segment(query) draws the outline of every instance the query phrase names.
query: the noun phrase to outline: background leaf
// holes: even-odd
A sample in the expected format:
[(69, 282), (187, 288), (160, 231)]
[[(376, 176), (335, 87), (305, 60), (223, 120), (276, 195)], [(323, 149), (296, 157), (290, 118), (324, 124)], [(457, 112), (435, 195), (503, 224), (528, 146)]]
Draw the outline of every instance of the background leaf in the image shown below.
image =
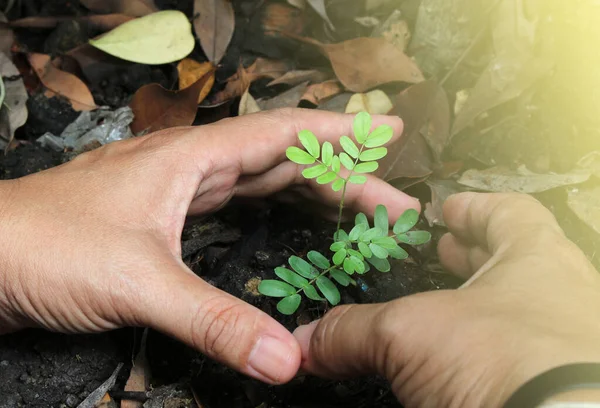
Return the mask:
[(99, 38), (90, 40), (90, 44), (109, 54), (128, 61), (152, 65), (165, 64), (183, 59), (191, 53), (195, 45), (195, 41), (191, 31), (191, 25), (184, 13), (174, 10), (168, 10), (151, 14), (125, 23)]
[(230, 0), (194, 0), (194, 15), (200, 16), (194, 20), (194, 26), (196, 34), (204, 51), (209, 61), (216, 65), (222, 60), (225, 54), (233, 35), (235, 27), (235, 19), (234, 10)]
[(340, 302), (341, 296), (339, 291), (335, 285), (331, 280), (324, 276), (320, 276), (316, 281), (317, 286), (322, 293), (329, 302), (331, 304), (335, 306)]
[(297, 310), (301, 302), (301, 297), (299, 294), (295, 294), (282, 299), (277, 305), (277, 310), (281, 313), (285, 315), (290, 315), (294, 314)]

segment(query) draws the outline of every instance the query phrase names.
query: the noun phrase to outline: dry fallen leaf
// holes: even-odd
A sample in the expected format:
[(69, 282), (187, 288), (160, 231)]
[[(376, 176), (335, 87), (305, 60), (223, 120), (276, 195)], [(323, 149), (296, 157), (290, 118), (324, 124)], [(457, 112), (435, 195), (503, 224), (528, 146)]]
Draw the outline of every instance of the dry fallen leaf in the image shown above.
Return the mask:
[(134, 17), (124, 14), (107, 14), (105, 15), (94, 15), (79, 17), (65, 17), (39, 16), (24, 18), (10, 22), (10, 27), (31, 28), (53, 28), (62, 22), (74, 20), (87, 25), (92, 28), (104, 31), (111, 30), (133, 19)]
[(208, 59), (216, 65), (221, 61), (225, 54), (233, 35), (235, 27), (235, 21), (234, 10), (230, 0), (194, 0), (194, 15), (197, 16), (194, 21), (194, 26), (196, 34), (205, 53)]
[(131, 63), (110, 55), (92, 46), (88, 42), (69, 51), (66, 56), (76, 60), (87, 81), (92, 84), (97, 84), (101, 81), (110, 76), (119, 70), (125, 69), (131, 65)]
[(192, 59), (186, 58), (179, 63), (177, 67), (179, 78), (179, 89), (182, 90), (194, 84), (199, 79), (207, 73), (212, 72), (201, 91), (198, 99), (198, 103), (201, 103), (209, 93), (213, 86), (215, 81), (215, 66), (210, 62), (200, 63)]
[(212, 71), (203, 76), (193, 85), (180, 91), (175, 92), (166, 89), (156, 83), (144, 86), (138, 90), (131, 101), (130, 105), (135, 115), (135, 119), (131, 126), (132, 133), (138, 134), (145, 132), (150, 133), (169, 128), (180, 126), (188, 126), (193, 123), (197, 112), (198, 100), (199, 95), (206, 83), (210, 78), (213, 73)]
[(248, 88), (245, 93), (242, 95), (238, 111), (238, 115), (241, 116), (258, 112), (262, 111), (261, 110), (253, 96), (250, 93)]
[(144, 16), (159, 11), (158, 7), (155, 5), (153, 0), (79, 0), (83, 5), (92, 11), (105, 14), (116, 13), (124, 14), (135, 17)]
[(328, 15), (326, 9), (324, 0), (306, 0), (307, 2), (314, 10), (326, 23), (331, 30), (335, 31), (335, 28)]
[(352, 95), (351, 93), (344, 93), (337, 95), (317, 106), (317, 109), (327, 111), (333, 112), (344, 113), (348, 103)]
[(10, 28), (3, 25), (1, 23), (7, 23), (8, 21), (4, 14), (0, 12), (0, 52), (4, 53), (9, 56), (13, 44), (15, 39), (13, 31)]
[(24, 85), (23, 79), (19, 78), (20, 74), (18, 70), (7, 55), (0, 51), (0, 76), (7, 79), (3, 80), (5, 91), (4, 99), (0, 104), (0, 145), (3, 145), (5, 141), (8, 148), (14, 138), (14, 134), (16, 130), (25, 124), (28, 116), (28, 111), (26, 105), (28, 95)]
[(465, 172), (458, 181), (460, 184), (483, 191), (496, 192), (538, 193), (559, 187), (573, 185), (582, 183), (588, 180), (592, 176), (590, 172), (579, 170), (564, 174), (543, 174), (533, 173), (524, 166), (522, 166), (517, 169), (513, 170), (501, 167), (496, 167), (483, 170), (477, 170), (473, 169)]
[[(133, 363), (130, 374), (125, 386), (124, 391), (133, 392), (144, 392), (150, 387), (150, 367), (147, 360), (146, 353), (146, 348), (148, 329), (146, 328), (143, 333), (141, 341), (140, 349)], [(121, 403), (121, 408), (142, 408), (143, 404), (142, 402), (127, 400), (123, 400)]]
[(92, 110), (97, 108), (92, 95), (87, 86), (76, 76), (56, 68), (52, 63), (49, 55), (33, 53), (28, 55), (29, 62), (36, 73), (40, 80), (47, 89), (46, 95), (50, 98), (54, 96), (59, 95), (69, 100), (74, 110), (79, 111), (83, 111)]
[(443, 217), (443, 205), (447, 198), (454, 194), (470, 190), (452, 180), (434, 180), (430, 179), (425, 183), (431, 188), (431, 203), (427, 203), (424, 215), (428, 221), (430, 226), (436, 225), (445, 226), (445, 223)]
[(320, 83), (310, 85), (301, 99), (306, 100), (318, 106), (324, 101), (336, 95), (340, 94), (343, 90), (338, 81), (336, 80), (330, 80)]
[(342, 84), (348, 89), (354, 92), (365, 92), (371, 89), (387, 83), (396, 82), (418, 83), (424, 81), (423, 75), (413, 60), (385, 39), (381, 38), (358, 38), (335, 44), (324, 44), (312, 39), (289, 33), (285, 34), (291, 37), (315, 45), (329, 58), (335, 73)]
[(307, 81), (312, 83), (323, 81), (326, 79), (326, 74), (316, 70), (295, 70), (287, 72), (278, 78), (270, 82), (267, 86), (272, 86), (280, 84), (286, 84), (291, 86), (295, 86)]
[(286, 91), (271, 99), (261, 100), (257, 102), (259, 107), (264, 111), (287, 107), (291, 107), (293, 108), (297, 107), (302, 97), (305, 93), (309, 84), (306, 82)]
[(402, 14), (399, 10), (395, 10), (384, 23), (376, 27), (370, 37), (382, 37), (397, 47), (400, 51), (404, 52), (409, 44), (411, 37), (410, 29), (407, 22), (403, 18)]
[(222, 103), (228, 100), (242, 96), (252, 82), (260, 78), (270, 78), (274, 79), (279, 77), (289, 70), (286, 63), (282, 61), (278, 61), (261, 58), (257, 58), (255, 62), (248, 68), (244, 68), (242, 64), (239, 66), (236, 74), (229, 78), (225, 89), (217, 94), (212, 102), (216, 104)]
[(584, 187), (568, 189), (568, 205), (575, 214), (584, 222), (598, 233), (600, 234), (600, 186), (586, 186)]
[(345, 113), (357, 113), (364, 111), (374, 115), (379, 114), (386, 115), (393, 109), (393, 105), (386, 93), (380, 90), (374, 90), (367, 93), (358, 93), (353, 95), (348, 102)]

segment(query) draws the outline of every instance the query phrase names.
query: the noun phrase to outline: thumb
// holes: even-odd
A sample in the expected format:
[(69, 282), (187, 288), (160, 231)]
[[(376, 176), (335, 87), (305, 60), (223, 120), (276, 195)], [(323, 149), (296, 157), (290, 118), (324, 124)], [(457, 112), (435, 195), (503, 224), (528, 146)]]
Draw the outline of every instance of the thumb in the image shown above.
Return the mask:
[(291, 380), (296, 374), (300, 365), (301, 354), (299, 346), (292, 334), (267, 314), (236, 298), (210, 285), (191, 272), (183, 262), (173, 258), (171, 262), (161, 262), (161, 270), (156, 277), (146, 280), (137, 299), (137, 304), (133, 306), (135, 318), (141, 324), (155, 329), (176, 338), (201, 351), (211, 358), (221, 362), (242, 373), (271, 384), (279, 384)]

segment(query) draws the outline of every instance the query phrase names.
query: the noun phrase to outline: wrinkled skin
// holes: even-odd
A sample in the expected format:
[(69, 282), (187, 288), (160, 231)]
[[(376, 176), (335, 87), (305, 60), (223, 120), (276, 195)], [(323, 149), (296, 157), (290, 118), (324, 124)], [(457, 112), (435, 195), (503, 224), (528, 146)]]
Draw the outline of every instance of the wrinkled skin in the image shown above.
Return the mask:
[(551, 213), (533, 199), (525, 195), (464, 193), (450, 198), (444, 207), (445, 219), (450, 231), (439, 243), (439, 255), (446, 268), (467, 281), (459, 290), (432, 292), (406, 297), (386, 304), (342, 306), (334, 309), (318, 322), (298, 328), (295, 333), (303, 349), (303, 369), (327, 377), (344, 377), (367, 373), (378, 373), (388, 378), (398, 399), (407, 407), (500, 407), (523, 382), (548, 369), (573, 362), (600, 362), (600, 277), (581, 251), (565, 237)]
[[(0, 182), (0, 294), (0, 334), (28, 327), (39, 327), (68, 333), (105, 331), (124, 326), (147, 326), (169, 334), (244, 373), (270, 383), (281, 383), (291, 379), (299, 368), (301, 353), (296, 339), (268, 315), (204, 282), (187, 268), (180, 258), (180, 238), (186, 216), (204, 214), (221, 208), (234, 196), (266, 196), (292, 186), (306, 196), (333, 206), (339, 197), (329, 188), (306, 182), (300, 175), (301, 168), (285, 159), (286, 148), (297, 143), (297, 131), (309, 128), (322, 140), (336, 141), (342, 134), (351, 134), (353, 116), (302, 110), (283, 110), (226, 120), (204, 127), (174, 129), (109, 145), (78, 157), (70, 163), (17, 180)], [(419, 203), (373, 177), (366, 186), (353, 186), (346, 202), (356, 210), (372, 213), (378, 203), (388, 205), (392, 220), (408, 208), (420, 208)], [(389, 117), (375, 117), (374, 124), (391, 124), (397, 138), (403, 129), (401, 119)]]

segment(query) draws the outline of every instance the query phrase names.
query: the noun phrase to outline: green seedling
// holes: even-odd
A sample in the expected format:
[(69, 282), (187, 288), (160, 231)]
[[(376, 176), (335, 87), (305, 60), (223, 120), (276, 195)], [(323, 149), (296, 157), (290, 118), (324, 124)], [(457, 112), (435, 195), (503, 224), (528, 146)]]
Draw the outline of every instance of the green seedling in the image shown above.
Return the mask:
[(356, 115), (353, 125), (354, 140), (347, 136), (341, 136), (340, 142), (343, 152), (335, 154), (333, 145), (329, 142), (320, 143), (313, 133), (307, 130), (301, 131), (298, 136), (304, 149), (295, 146), (287, 148), (287, 158), (296, 164), (309, 166), (302, 173), (306, 179), (315, 179), (318, 184), (329, 184), (334, 191), (341, 191), (337, 227), (330, 250), (333, 255), (329, 258), (317, 251), (309, 251), (306, 260), (296, 256), (289, 257), (289, 267), (277, 267), (274, 272), (280, 280), (263, 280), (257, 288), (262, 295), (283, 299), (276, 305), (280, 313), (290, 315), (296, 312), (301, 303), (303, 295), (314, 301), (328, 301), (332, 306), (340, 303), (341, 295), (336, 283), (344, 287), (358, 283), (351, 277), (355, 274), (362, 275), (370, 271), (372, 267), (381, 272), (389, 272), (391, 268), (389, 258), (404, 260), (409, 255), (400, 245), (421, 245), (432, 239), (428, 231), (411, 231), (418, 221), (419, 215), (416, 210), (408, 210), (393, 224), (391, 235), (387, 208), (381, 204), (376, 207), (372, 226), (365, 214), (359, 213), (355, 218), (353, 227), (348, 233), (340, 227), (348, 184), (363, 184), (367, 182), (365, 174), (375, 172), (379, 166), (377, 161), (385, 157), (388, 151), (384, 145), (393, 138), (393, 129), (387, 125), (380, 126), (371, 132), (372, 118), (368, 113), (362, 112)]

